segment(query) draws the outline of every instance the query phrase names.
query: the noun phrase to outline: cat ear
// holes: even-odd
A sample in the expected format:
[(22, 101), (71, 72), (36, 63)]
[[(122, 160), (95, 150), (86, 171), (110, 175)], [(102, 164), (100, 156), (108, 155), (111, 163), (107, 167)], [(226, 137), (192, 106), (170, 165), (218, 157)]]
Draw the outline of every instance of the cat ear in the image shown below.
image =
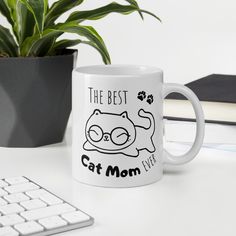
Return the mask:
[(127, 111), (124, 112), (119, 115), (123, 117), (121, 118), (128, 118), (128, 114)]
[(97, 115), (101, 114), (101, 111), (99, 109), (95, 109), (93, 114)]

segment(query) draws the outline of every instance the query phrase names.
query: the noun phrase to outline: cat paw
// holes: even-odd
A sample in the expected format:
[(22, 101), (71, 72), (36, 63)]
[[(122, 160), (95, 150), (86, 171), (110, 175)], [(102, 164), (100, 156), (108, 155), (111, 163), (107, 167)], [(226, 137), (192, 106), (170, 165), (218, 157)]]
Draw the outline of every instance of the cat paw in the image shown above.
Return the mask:
[(138, 157), (139, 156), (139, 152), (136, 148), (130, 147), (128, 147), (125, 151), (124, 149), (122, 153), (127, 156), (134, 157)]
[(152, 153), (156, 151), (156, 149), (154, 145), (155, 144), (151, 144), (150, 146), (146, 148), (150, 153)]
[(147, 99), (147, 103), (149, 103), (151, 105), (152, 104), (154, 100), (153, 95), (148, 95)]
[(146, 98), (146, 92), (144, 91), (140, 91), (138, 94), (137, 98), (142, 101)]
[(86, 141), (83, 146), (83, 149), (89, 151), (95, 150), (94, 149), (94, 147), (87, 141)]

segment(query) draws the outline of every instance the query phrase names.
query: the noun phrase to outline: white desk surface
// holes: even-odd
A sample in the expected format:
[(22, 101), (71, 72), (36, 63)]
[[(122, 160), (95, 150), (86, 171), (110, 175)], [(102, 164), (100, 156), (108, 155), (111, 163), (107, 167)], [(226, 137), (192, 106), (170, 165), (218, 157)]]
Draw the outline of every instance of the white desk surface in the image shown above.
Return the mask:
[(65, 236), (74, 236), (78, 235), (83, 236), (124, 236), (128, 235), (139, 236), (222, 236), (236, 236), (236, 152), (232, 152), (212, 150), (203, 148), (197, 158), (187, 165), (175, 167), (166, 167), (164, 176), (162, 180), (154, 184), (144, 187), (124, 189), (112, 189), (92, 187), (78, 183), (72, 179), (71, 172), (71, 160), (70, 133), (69, 131), (65, 142), (61, 144), (32, 149), (14, 149), (0, 148), (0, 177), (24, 175), (32, 179), (91, 215), (95, 218), (95, 224), (91, 227), (81, 229), (64, 233)]

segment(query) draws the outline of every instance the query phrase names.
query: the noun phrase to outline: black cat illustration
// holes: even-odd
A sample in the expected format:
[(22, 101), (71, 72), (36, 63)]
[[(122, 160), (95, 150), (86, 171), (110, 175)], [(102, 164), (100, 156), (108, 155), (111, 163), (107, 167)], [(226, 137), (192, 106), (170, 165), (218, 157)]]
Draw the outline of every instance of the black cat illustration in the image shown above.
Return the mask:
[(152, 113), (144, 111), (143, 109), (139, 109), (138, 116), (149, 121), (149, 125), (146, 127), (139, 126), (134, 124), (132, 120), (128, 117), (128, 113), (124, 112), (120, 114), (109, 113), (101, 112), (100, 110), (96, 109), (87, 121), (85, 129), (86, 141), (83, 146), (84, 150), (91, 151), (97, 151), (101, 153), (110, 154), (121, 154), (132, 157), (136, 157), (139, 155), (139, 151), (146, 149), (148, 152), (152, 153), (156, 150), (152, 140), (155, 130), (155, 121)]

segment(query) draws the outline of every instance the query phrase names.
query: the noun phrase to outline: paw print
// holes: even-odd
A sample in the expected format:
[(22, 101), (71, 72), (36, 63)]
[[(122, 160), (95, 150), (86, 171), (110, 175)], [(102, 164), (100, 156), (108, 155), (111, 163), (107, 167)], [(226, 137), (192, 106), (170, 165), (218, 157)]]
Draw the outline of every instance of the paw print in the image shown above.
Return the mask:
[(140, 93), (139, 91), (137, 98), (142, 101), (146, 98), (146, 92), (145, 91), (141, 91)]
[(151, 105), (152, 104), (154, 100), (153, 95), (148, 95), (147, 99), (147, 103), (149, 103)]

